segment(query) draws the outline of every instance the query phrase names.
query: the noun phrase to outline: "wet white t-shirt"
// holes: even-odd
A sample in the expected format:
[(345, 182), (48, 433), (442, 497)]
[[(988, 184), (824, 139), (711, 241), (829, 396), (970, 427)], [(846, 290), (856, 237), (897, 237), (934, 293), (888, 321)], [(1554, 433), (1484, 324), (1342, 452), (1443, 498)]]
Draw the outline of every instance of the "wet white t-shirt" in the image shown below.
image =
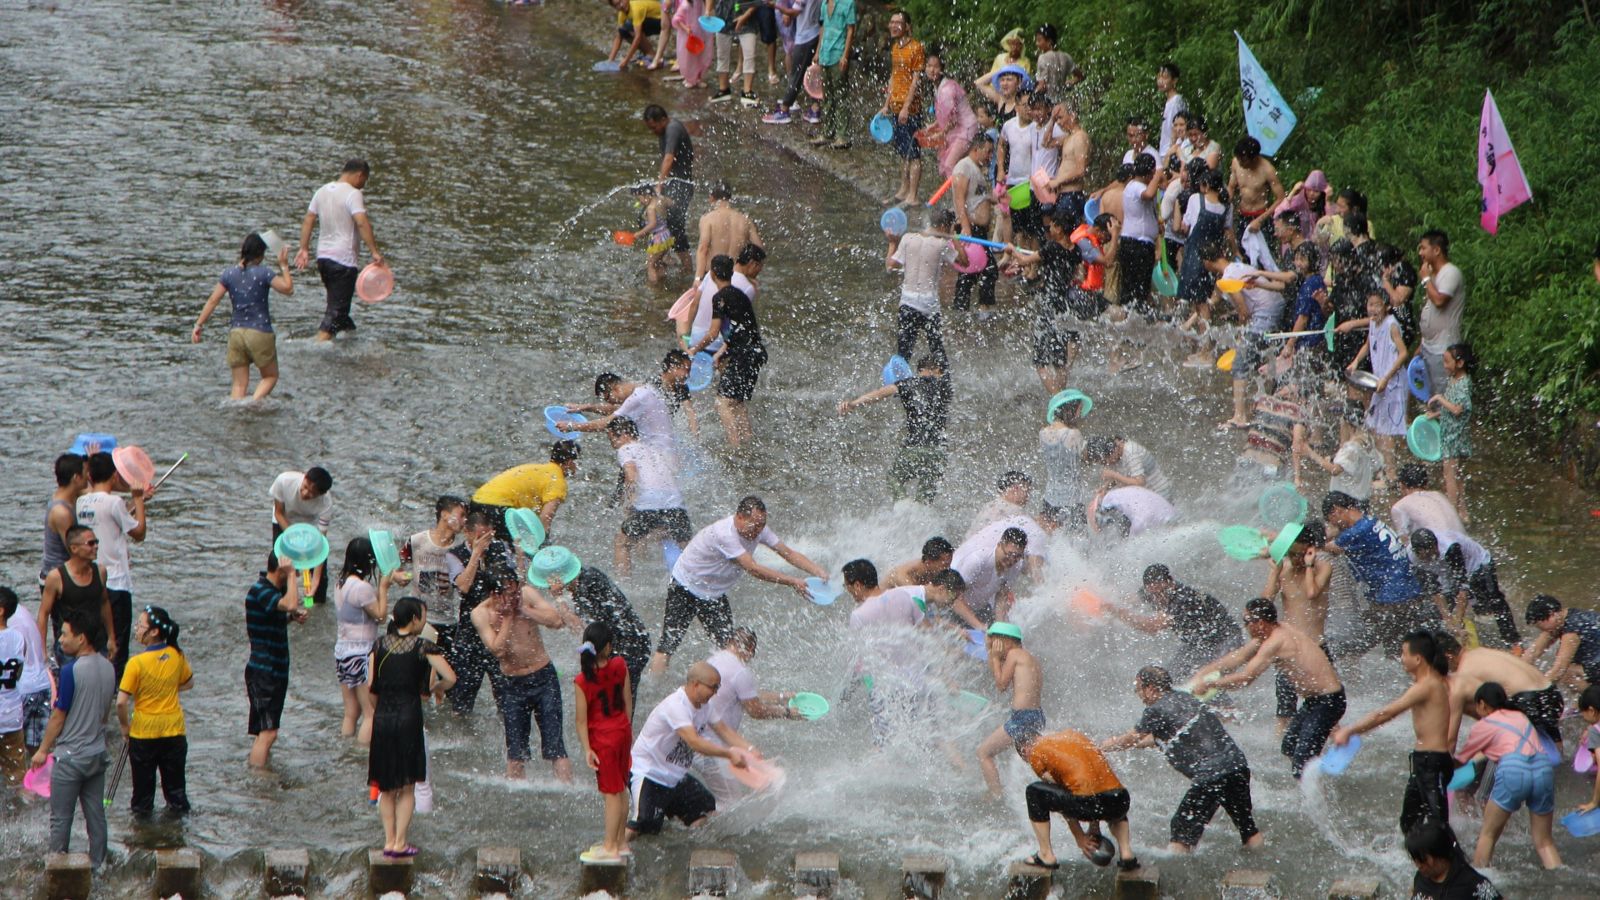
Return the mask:
[(849, 628), (857, 630), (870, 627), (891, 626), (915, 627), (925, 619), (925, 587), (920, 584), (890, 589), (857, 605), (850, 615)]
[(1465, 528), (1455, 507), (1443, 493), (1436, 491), (1418, 490), (1394, 502), (1390, 511), (1390, 518), (1396, 532), (1404, 539), (1408, 539), (1411, 532), (1423, 528), (1431, 530), (1440, 537), (1441, 549), (1445, 549), (1442, 537), (1443, 533), (1465, 533)]
[(1101, 500), (1100, 508), (1119, 511), (1128, 518), (1130, 523), (1129, 536), (1136, 536), (1151, 528), (1171, 523), (1178, 515), (1176, 508), (1158, 493), (1142, 487), (1124, 486), (1107, 492)]
[(776, 548), (782, 541), (770, 528), (764, 528), (755, 540), (746, 540), (736, 532), (733, 516), (728, 516), (706, 527), (694, 536), (673, 566), (672, 579), (699, 598), (709, 600), (722, 596), (736, 583), (744, 571), (735, 560), (746, 553), (753, 553), (758, 545)]
[(1007, 524), (996, 522), (962, 543), (954, 553), (951, 568), (960, 573), (966, 583), (965, 602), (974, 612), (993, 609), (1000, 592), (1021, 572), (1021, 562), (1003, 571), (996, 571), (995, 553)]
[(665, 399), (657, 388), (650, 384), (638, 384), (616, 411), (615, 415), (629, 418), (637, 427), (639, 440), (669, 453), (676, 453), (676, 448), (671, 413)]
[(735, 730), (739, 729), (745, 713), (743, 703), (759, 696), (756, 680), (750, 668), (731, 651), (721, 650), (709, 657), (706, 661), (716, 669), (721, 677), (721, 685), (718, 691), (706, 705), (711, 710), (710, 722), (721, 722)]
[(21, 634), (7, 628), (0, 631), (0, 735), (21, 731), (23, 725), (24, 693), (21, 688), (25, 667), (26, 645)]
[(353, 575), (338, 586), (335, 596), (337, 618), (335, 658), (363, 655), (367, 654), (377, 637), (377, 621), (366, 612), (377, 600), (377, 592), (373, 585), (362, 579)]
[(1332, 461), (1335, 465), (1342, 469), (1342, 474), (1330, 477), (1329, 491), (1340, 491), (1356, 499), (1365, 501), (1371, 497), (1373, 477), (1378, 463), (1375, 450), (1369, 447), (1359, 438), (1342, 443)]
[(353, 216), (366, 213), (362, 191), (347, 183), (337, 180), (324, 185), (315, 192), (307, 211), (317, 216), (319, 229), (316, 255), (318, 259), (327, 259), (349, 267), (356, 267), (358, 234)]
[(637, 493), (632, 507), (641, 510), (654, 510), (677, 509), (684, 507), (684, 499), (674, 477), (672, 459), (660, 450), (641, 441), (635, 441), (616, 449), (619, 466), (626, 467), (630, 462), (635, 466), (637, 475)]
[(709, 703), (697, 710), (681, 687), (661, 701), (653, 710), (631, 746), (631, 769), (633, 774), (647, 778), (667, 788), (676, 787), (686, 774), (695, 757), (693, 750), (683, 742), (677, 731), (683, 727), (690, 727), (702, 737), (710, 739), (712, 718)]
[(954, 263), (958, 257), (950, 239), (919, 233), (908, 233), (901, 240), (892, 259), (904, 268), (900, 304), (925, 315), (932, 315), (939, 312), (939, 281), (942, 265)]
[(132, 591), (129, 545), (126, 532), (138, 526), (138, 521), (128, 510), (122, 496), (106, 492), (91, 492), (78, 497), (76, 508), (76, 523), (91, 528), (99, 542), (96, 562), (106, 568), (106, 586), (107, 590)]
[(1021, 124), (1015, 116), (1005, 122), (1001, 129), (1000, 138), (1006, 145), (1006, 159), (1007, 163), (1006, 184), (1010, 187), (1030, 180), (1034, 167), (1033, 152), (1039, 127), (1037, 123)]
[(285, 518), (290, 525), (305, 523), (314, 525), (326, 534), (331, 522), (332, 493), (325, 493), (310, 500), (302, 499), (300, 492), (304, 477), (303, 472), (289, 471), (277, 477), (269, 492), (271, 498), (284, 506)]
[(24, 696), (50, 689), (52, 685), (42, 639), (37, 623), (37, 617), (26, 603), (19, 603), (16, 611), (7, 621), (5, 630), (19, 632), (25, 644), (23, 673), (18, 688)]
[[(709, 330), (713, 317), (713, 299), (718, 289), (714, 281), (708, 273), (700, 282), (700, 292), (690, 333), (690, 342), (697, 342)], [(730, 281), (731, 285), (739, 289), (754, 303), (758, 292), (757, 286), (742, 273), (735, 270)], [(714, 353), (723, 346), (723, 339), (719, 337), (706, 346), (707, 351)]]
[[(1262, 334), (1272, 331), (1279, 323), (1285, 302), (1283, 294), (1277, 291), (1253, 287), (1246, 287), (1242, 290), (1250, 313), (1250, 320), (1247, 327), (1248, 331), (1258, 334)], [(1238, 262), (1229, 262), (1224, 270), (1223, 277), (1227, 279), (1245, 280), (1256, 272), (1252, 267)]]

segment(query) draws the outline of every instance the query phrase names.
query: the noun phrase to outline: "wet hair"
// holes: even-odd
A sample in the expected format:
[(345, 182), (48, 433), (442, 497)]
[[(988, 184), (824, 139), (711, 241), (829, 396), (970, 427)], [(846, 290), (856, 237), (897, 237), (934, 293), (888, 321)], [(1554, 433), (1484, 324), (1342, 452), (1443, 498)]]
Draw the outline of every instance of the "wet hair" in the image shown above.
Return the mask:
[(643, 182), (632, 185), (629, 189), (630, 194), (637, 197), (650, 196), (654, 194), (654, 184), (646, 182)]
[(638, 429), (636, 424), (631, 418), (623, 416), (615, 416), (607, 424), (606, 429), (608, 434), (622, 436), (622, 435), (638, 438)]
[(1139, 152), (1132, 163), (1132, 173), (1135, 179), (1143, 179), (1153, 175), (1156, 170), (1157, 162), (1149, 153)]
[(58, 487), (66, 487), (82, 472), (87, 462), (86, 458), (82, 455), (71, 453), (66, 453), (57, 457), (54, 464), (54, 473)]
[(1424, 466), (1414, 463), (1410, 463), (1400, 467), (1398, 473), (1398, 480), (1401, 486), (1411, 488), (1425, 488), (1428, 483), (1428, 472)]
[(469, 508), (465, 521), (465, 527), (472, 528), (486, 526), (491, 526), (495, 524), (494, 518), (488, 510), (480, 508)]
[(69, 548), (74, 544), (74, 540), (78, 535), (86, 533), (93, 533), (93, 529), (88, 526), (79, 524), (74, 524), (69, 526), (65, 533), (65, 543)]
[(1085, 462), (1100, 464), (1106, 464), (1115, 452), (1117, 439), (1115, 436), (1092, 436), (1086, 441), (1082, 456)]
[(1382, 266), (1389, 266), (1397, 264), (1404, 259), (1404, 253), (1397, 246), (1387, 243), (1378, 243), (1376, 250), (1377, 262)]
[(1109, 528), (1117, 532), (1120, 536), (1125, 537), (1130, 536), (1132, 523), (1128, 515), (1119, 509), (1100, 507), (1097, 511), (1097, 523), (1103, 528)]
[(1563, 607), (1561, 602), (1551, 595), (1539, 594), (1531, 600), (1525, 611), (1525, 620), (1527, 624), (1536, 626), (1560, 612)]
[(1347, 238), (1339, 238), (1332, 243), (1329, 248), (1329, 252), (1333, 257), (1345, 259), (1355, 257), (1356, 249), (1353, 243)]
[(303, 476), (304, 480), (309, 483), (316, 489), (317, 495), (324, 495), (330, 490), (334, 482), (333, 478), (327, 470), (319, 466), (315, 466), (307, 469)]
[(1361, 503), (1350, 495), (1340, 491), (1331, 491), (1323, 498), (1322, 509), (1324, 518), (1328, 517), (1335, 508), (1352, 509), (1362, 511)]
[(1012, 487), (1019, 485), (1025, 485), (1031, 488), (1033, 484), (1033, 479), (1025, 473), (1017, 470), (1013, 470), (1002, 473), (997, 479), (996, 491), (1005, 491)]
[(731, 281), (733, 273), (734, 261), (731, 257), (724, 255), (717, 255), (712, 258), (709, 267), (711, 273), (716, 280), (725, 281)]
[(1368, 202), (1366, 197), (1362, 192), (1352, 187), (1341, 190), (1336, 196), (1338, 200), (1343, 200), (1348, 209), (1358, 209), (1364, 212), (1368, 209)]
[(993, 144), (993, 138), (984, 132), (980, 131), (972, 136), (969, 143), (969, 153), (973, 150)]
[(1275, 223), (1292, 229), (1297, 232), (1300, 230), (1300, 221), (1299, 214), (1293, 210), (1283, 210), (1277, 214), (1274, 218)]
[(464, 509), (468, 507), (468, 503), (464, 498), (454, 495), (447, 494), (439, 496), (434, 505), (436, 517), (436, 521), (448, 512), (458, 509)]
[(370, 167), (368, 161), (362, 158), (350, 158), (343, 164), (342, 171), (343, 174), (349, 174), (358, 173), (364, 175), (370, 175)]
[(1422, 233), (1420, 240), (1426, 241), (1439, 250), (1440, 253), (1448, 257), (1450, 246), (1450, 239), (1445, 231), (1437, 229), (1433, 229)]
[(554, 442), (551, 446), (549, 457), (550, 461), (559, 464), (578, 460), (581, 454), (581, 447), (575, 440), (562, 440)]
[(935, 536), (924, 542), (921, 551), (921, 561), (929, 562), (944, 556), (953, 554), (955, 548), (948, 540), (941, 536)]
[(117, 473), (111, 452), (99, 451), (88, 457), (88, 465), (91, 481), (97, 483), (108, 481)]
[(1221, 240), (1213, 240), (1205, 242), (1200, 249), (1201, 259), (1206, 262), (1213, 262), (1227, 259), (1229, 255), (1228, 249)]
[(1321, 548), (1326, 542), (1326, 528), (1325, 523), (1318, 521), (1311, 521), (1303, 524), (1299, 535), (1296, 539), (1295, 543), (1303, 543), (1315, 548)]
[(1251, 600), (1246, 604), (1243, 617), (1246, 622), (1264, 622), (1274, 624), (1278, 623), (1278, 610), (1271, 600), (1267, 598), (1258, 597)]
[(1344, 215), (1343, 220), (1346, 233), (1352, 235), (1369, 236), (1368, 220), (1365, 211), (1352, 209)]
[(1435, 634), (1435, 639), (1439, 649), (1447, 658), (1458, 656), (1462, 649), (1458, 640), (1447, 631), (1440, 631)]
[(745, 265), (762, 262), (766, 259), (767, 253), (761, 245), (753, 243), (746, 243), (741, 249), (736, 260), (737, 265)]
[(1188, 121), (1191, 128), (1196, 129), (1204, 133), (1207, 131), (1207, 124), (1203, 115), (1195, 110), (1189, 112), (1189, 117)]
[(579, 653), (580, 668), (583, 677), (591, 683), (598, 684), (598, 657), (600, 651), (613, 643), (614, 633), (610, 625), (602, 621), (595, 621), (586, 626), (582, 635), (583, 645)]
[(83, 607), (71, 607), (60, 610), (61, 628), (70, 627), (74, 633), (86, 639), (94, 650), (98, 651), (104, 647), (104, 636), (100, 619), (88, 609)]
[(1308, 241), (1298, 246), (1293, 253), (1293, 259), (1297, 262), (1304, 261), (1310, 266), (1314, 268), (1318, 260), (1318, 250), (1312, 242)]
[[(1133, 177), (1134, 171), (1132, 163), (1120, 163), (1116, 172), (1115, 181), (1126, 183)], [(1146, 156), (1149, 154), (1141, 154)]]
[(1261, 144), (1255, 137), (1247, 136), (1237, 142), (1234, 149), (1235, 156), (1247, 161), (1253, 161), (1261, 157)]
[(1070, 425), (1076, 422), (1081, 416), (1082, 403), (1074, 401), (1063, 403), (1057, 406), (1052, 417), (1055, 421)]
[(642, 119), (646, 122), (659, 122), (668, 120), (669, 116), (663, 107), (657, 104), (650, 104), (645, 107), (642, 112)]
[(1031, 106), (1043, 106), (1047, 107), (1052, 105), (1049, 97), (1044, 91), (1034, 91), (1028, 93), (1025, 98)]
[(1049, 23), (1046, 23), (1039, 26), (1036, 32), (1037, 35), (1044, 38), (1053, 44), (1057, 42), (1058, 38), (1058, 32), (1055, 26)]
[(1474, 695), (1474, 701), (1488, 705), (1492, 710), (1499, 710), (1514, 709), (1503, 686), (1499, 682), (1487, 681), (1480, 685)]
[(1181, 77), (1179, 66), (1174, 62), (1170, 61), (1166, 61), (1159, 66), (1158, 71), (1168, 74), (1172, 79), (1176, 80)]
[(371, 540), (365, 535), (351, 539), (348, 543), (338, 580), (341, 585), (350, 577), (354, 576), (369, 581), (377, 568), (375, 552)]
[(621, 376), (608, 372), (599, 375), (595, 378), (593, 391), (596, 397), (604, 397), (614, 387), (623, 382)]
[(660, 367), (661, 371), (665, 372), (677, 367), (690, 365), (691, 361), (689, 357), (684, 351), (678, 349), (674, 349), (667, 352), (663, 358)]
[(1423, 657), (1439, 675), (1448, 675), (1448, 661), (1437, 640), (1434, 632), (1426, 629), (1418, 629), (1407, 634), (1403, 640), (1404, 645), (1414, 654)]
[(1447, 349), (1458, 361), (1463, 371), (1468, 375), (1475, 374), (1478, 364), (1478, 359), (1470, 344), (1463, 342), (1450, 345)]
[(954, 595), (958, 595), (964, 592), (966, 588), (966, 582), (963, 576), (957, 571), (953, 569), (946, 569), (936, 574), (929, 580), (929, 584), (946, 589)]
[(953, 210), (940, 208), (930, 214), (930, 222), (933, 228), (938, 230), (945, 231), (949, 230), (956, 224), (957, 220), (956, 214)]
[(1432, 530), (1425, 528), (1419, 528), (1411, 532), (1410, 543), (1413, 552), (1435, 554), (1439, 553), (1439, 540)]
[(1159, 583), (1170, 583), (1174, 580), (1169, 568), (1163, 564), (1153, 564), (1146, 567), (1142, 575), (1142, 585), (1147, 586)]
[(266, 254), (267, 246), (263, 238), (257, 233), (252, 232), (245, 237), (241, 245), (240, 254), (241, 264), (246, 265), (262, 259)]
[(747, 495), (740, 500), (736, 508), (736, 515), (748, 516), (756, 512), (767, 513), (767, 508), (762, 498), (756, 495)]
[(724, 200), (732, 198), (733, 192), (730, 184), (725, 180), (717, 180), (710, 185), (709, 192), (710, 199), (716, 200), (720, 199)]
[(0, 586), (0, 611), (3, 611), (5, 619), (9, 619), (16, 611), (20, 600), (14, 590), (6, 586)]
[(912, 25), (912, 20), (910, 14), (903, 9), (895, 9), (889, 18), (892, 19), (897, 16), (901, 17), (908, 28)]
[(758, 641), (756, 631), (746, 626), (741, 626), (734, 629), (727, 643), (740, 646), (752, 655), (756, 652)]
[(1191, 182), (1197, 184), (1211, 169), (1205, 159), (1199, 156), (1194, 156), (1184, 166), (1186, 172)]
[(944, 367), (943, 363), (939, 357), (931, 354), (920, 357), (917, 361), (915, 366), (918, 371), (929, 370), (944, 372)]
[(846, 563), (842, 568), (844, 580), (847, 585), (854, 584), (869, 589), (875, 588), (879, 585), (878, 573), (873, 563), (863, 558), (859, 558)]
[(1580, 711), (1587, 710), (1595, 710), (1600, 711), (1600, 684), (1588, 685), (1578, 698), (1577, 706)]
[(1125, 122), (1125, 127), (1134, 127), (1148, 132), (1149, 128), (1148, 122), (1141, 116), (1135, 115), (1128, 117)]
[(1405, 833), (1405, 846), (1408, 854), (1414, 862), (1421, 862), (1429, 857), (1443, 860), (1452, 859), (1462, 854), (1456, 836), (1448, 823), (1432, 818), (1425, 818), (1414, 825)]
[(1171, 674), (1164, 668), (1157, 665), (1149, 665), (1140, 669), (1136, 675), (1136, 685), (1140, 688), (1153, 688), (1164, 694), (1170, 692), (1173, 688)]
[(414, 621), (425, 618), (426, 610), (425, 604), (418, 598), (409, 596), (402, 598), (395, 603), (387, 630), (388, 634), (398, 634), (402, 628), (409, 626)]
[(152, 627), (161, 635), (162, 641), (174, 650), (182, 654), (182, 650), (178, 643), (181, 628), (171, 617), (169, 613), (162, 607), (150, 605), (145, 607), (144, 611)]
[(1016, 546), (1026, 548), (1028, 541), (1027, 533), (1020, 528), (1014, 527), (1008, 527), (1002, 532), (1001, 539), (1001, 543), (1008, 543)]

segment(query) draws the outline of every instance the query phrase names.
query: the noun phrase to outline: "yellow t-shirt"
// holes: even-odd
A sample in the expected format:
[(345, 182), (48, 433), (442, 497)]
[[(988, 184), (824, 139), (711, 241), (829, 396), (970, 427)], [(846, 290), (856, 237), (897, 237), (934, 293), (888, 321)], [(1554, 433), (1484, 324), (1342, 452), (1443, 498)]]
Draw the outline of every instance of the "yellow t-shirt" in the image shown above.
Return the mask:
[(636, 29), (643, 29), (646, 19), (662, 19), (662, 11), (660, 3), (656, 0), (630, 0), (629, 7), (629, 15)]
[(481, 486), (471, 497), (474, 502), (487, 505), (538, 509), (547, 502), (567, 499), (567, 487), (565, 475), (560, 465), (552, 462), (516, 466), (500, 473)]
[(184, 654), (162, 643), (130, 657), (124, 671), (119, 690), (130, 695), (134, 704), (129, 737), (147, 739), (185, 735), (185, 718), (178, 696), (180, 686), (189, 682), (193, 674)]

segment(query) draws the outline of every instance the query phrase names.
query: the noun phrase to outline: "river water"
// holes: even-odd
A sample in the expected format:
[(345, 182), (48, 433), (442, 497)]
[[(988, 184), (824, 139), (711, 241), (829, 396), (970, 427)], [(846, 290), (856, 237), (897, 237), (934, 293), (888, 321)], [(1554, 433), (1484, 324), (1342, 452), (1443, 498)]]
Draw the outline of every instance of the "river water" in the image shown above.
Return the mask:
[[(197, 685), (188, 695), (192, 818), (136, 828), (120, 804), (112, 814), (113, 867), (99, 882), (107, 896), (144, 896), (153, 848), (185, 844), (208, 854), (214, 894), (243, 897), (257, 890), (257, 848), (309, 846), (323, 896), (360, 895), (360, 859), (382, 832), (362, 788), (365, 754), (340, 738), (329, 610), (296, 631), (289, 707), (270, 776), (246, 773), (243, 595), (254, 579), (269, 529), (267, 486), (280, 471), (322, 463), (336, 475), (335, 551), (369, 527), (421, 530), (439, 492), (465, 492), (501, 468), (542, 457), (548, 443), (537, 410), (555, 400), (583, 400), (595, 372), (649, 373), (671, 339), (661, 315), (678, 289), (645, 287), (638, 259), (604, 238), (633, 219), (619, 185), (653, 169), (656, 143), (637, 119), (647, 97), (696, 117), (699, 103), (640, 77), (591, 76), (592, 38), (554, 20), (594, 12), (578, 2), (512, 11), (477, 1), (189, 4), (8, 1), (0, 6), (0, 183), (6, 185), (0, 306), (13, 332), (0, 359), (3, 416), (0, 575), (26, 595), (33, 579), (50, 461), (80, 431), (109, 431), (162, 461), (192, 455), (154, 503), (149, 539), (133, 551), (137, 601), (162, 603), (182, 621)], [(930, 534), (959, 536), (1001, 469), (1040, 469), (1033, 443), (1043, 400), (1027, 363), (1026, 317), (1017, 304), (987, 333), (959, 315), (950, 321), (957, 397), (950, 472), (935, 506), (889, 505), (882, 476), (897, 444), (900, 414), (886, 405), (840, 420), (834, 402), (873, 386), (891, 341), (894, 279), (883, 276), (874, 205), (833, 178), (713, 120), (701, 140), (702, 175), (732, 178), (769, 244), (760, 313), (773, 354), (753, 407), (758, 441), (730, 458), (708, 406), (688, 504), (698, 526), (724, 514), (742, 493), (762, 492), (779, 535), (830, 568), (864, 555), (885, 566), (910, 557)], [(872, 751), (863, 704), (848, 701), (822, 722), (753, 725), (748, 732), (790, 772), (780, 800), (741, 807), (705, 833), (638, 841), (640, 896), (682, 896), (689, 849), (713, 844), (738, 850), (754, 894), (784, 890), (790, 853), (818, 847), (842, 853), (847, 895), (889, 896), (902, 853), (939, 851), (953, 858), (956, 896), (998, 896), (1004, 861), (1031, 853), (1016, 759), (1006, 760), (1007, 801), (988, 804), (973, 764), (959, 771), (921, 744)], [(1069, 621), (1062, 601), (1077, 584), (1126, 594), (1144, 565), (1159, 560), (1238, 607), (1258, 590), (1264, 571), (1220, 558), (1210, 534), (1253, 501), (1214, 493), (1235, 452), (1211, 431), (1225, 407), (1223, 380), (1170, 365), (1172, 349), (1153, 337), (1147, 367), (1113, 378), (1091, 363), (1074, 380), (1097, 399), (1090, 432), (1127, 432), (1163, 458), (1189, 522), (1168, 535), (1090, 551), (1056, 544), (1046, 581), (1018, 614), (1047, 670), (1045, 706), (1053, 722), (1107, 735), (1137, 720), (1131, 672), (1164, 652), (1121, 631)], [(1186, 784), (1149, 750), (1113, 759), (1134, 792), (1134, 836), (1174, 897), (1211, 896), (1220, 873), (1240, 865), (1274, 868), (1291, 896), (1310, 896), (1341, 875), (1374, 872), (1397, 886), (1411, 876), (1395, 827), (1409, 738), (1402, 722), (1374, 735), (1360, 763), (1338, 783), (1297, 789), (1275, 749), (1267, 683), (1244, 694), (1245, 721), (1233, 728), (1254, 764), (1258, 816), (1272, 846), (1246, 858), (1221, 819), (1194, 860), (1163, 859), (1167, 820)], [(373, 161), (368, 207), (400, 288), (389, 302), (355, 311), (361, 329), (332, 347), (312, 345), (323, 292), (310, 272), (274, 304), (284, 381), (262, 408), (229, 405), (220, 324), (198, 348), (187, 341), (192, 319), (246, 232), (267, 226), (292, 236), (310, 194), (353, 154)], [(565, 788), (540, 771), (523, 786), (504, 783), (500, 726), (485, 695), (473, 720), (430, 723), (439, 810), (416, 821), (420, 896), (464, 895), (476, 846), (523, 846), (532, 898), (574, 894), (577, 850), (598, 839), (599, 799), (586, 779)], [(1596, 545), (1586, 498), (1541, 464), (1481, 433), (1473, 506), (1515, 601), (1542, 590), (1586, 602)], [(734, 591), (736, 614), (764, 636), (756, 666), (766, 686), (839, 693), (847, 670), (843, 604), (821, 609), (749, 579)], [(609, 568), (611, 453), (593, 437), (558, 532), (579, 554)], [(1509, 893), (1595, 894), (1595, 850), (1558, 835), (1569, 871), (1538, 873), (1520, 820), (1500, 847), (1496, 878)], [(23, 897), (37, 884), (47, 818), (37, 810), (0, 819), (0, 894)], [(1399, 691), (1399, 666), (1373, 658), (1346, 672), (1357, 715)], [(623, 584), (648, 623), (659, 622), (665, 574), (647, 555)], [(1110, 894), (1111, 876), (1079, 862), (1056, 879), (1068, 896)], [(997, 720), (942, 726), (967, 751)], [(547, 638), (565, 672), (575, 668), (575, 634)], [(1557, 785), (1565, 808), (1588, 789), (1567, 773)], [(674, 685), (646, 681), (644, 710)], [(972, 667), (951, 674), (973, 688), (986, 676)], [(697, 631), (678, 660), (709, 651)]]

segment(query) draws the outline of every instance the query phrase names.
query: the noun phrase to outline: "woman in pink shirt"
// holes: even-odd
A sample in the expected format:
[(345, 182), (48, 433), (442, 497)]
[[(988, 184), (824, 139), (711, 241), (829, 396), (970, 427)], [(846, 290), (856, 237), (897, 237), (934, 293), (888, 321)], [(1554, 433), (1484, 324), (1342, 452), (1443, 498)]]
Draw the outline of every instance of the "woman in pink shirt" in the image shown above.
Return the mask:
[(1526, 802), (1529, 811), (1531, 835), (1535, 850), (1544, 868), (1553, 870), (1562, 864), (1552, 836), (1554, 803), (1553, 767), (1538, 733), (1528, 718), (1512, 706), (1502, 686), (1496, 682), (1484, 682), (1475, 694), (1475, 712), (1479, 720), (1470, 730), (1465, 745), (1454, 755), (1460, 763), (1471, 761), (1481, 766), (1485, 758), (1496, 763), (1490, 801), (1485, 807), (1473, 863), (1478, 868), (1489, 866), (1497, 842), (1511, 816)]
[(954, 165), (966, 155), (971, 138), (979, 131), (977, 119), (967, 99), (966, 91), (956, 79), (945, 77), (941, 57), (938, 52), (927, 52), (924, 68), (924, 76), (937, 86), (935, 98), (935, 122), (924, 131), (931, 144), (943, 142), (938, 151), (939, 173), (946, 178), (950, 177)]

